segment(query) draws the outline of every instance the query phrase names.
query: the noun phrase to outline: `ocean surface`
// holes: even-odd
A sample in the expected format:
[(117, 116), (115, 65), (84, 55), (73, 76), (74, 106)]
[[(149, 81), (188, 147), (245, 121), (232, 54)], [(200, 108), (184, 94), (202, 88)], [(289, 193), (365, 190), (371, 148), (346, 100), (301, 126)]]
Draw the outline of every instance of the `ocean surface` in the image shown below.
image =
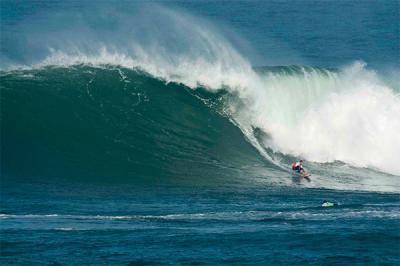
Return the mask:
[[(343, 265), (400, 265), (400, 259), (400, 8), (400, 1), (99, 1), (13, 1), (0, 1), (0, 120), (1, 124), (0, 243), (0, 265)], [(305, 159), (305, 167), (311, 174), (311, 183), (291, 173), (291, 162)], [(321, 207), (324, 200), (336, 203), (334, 207)]]

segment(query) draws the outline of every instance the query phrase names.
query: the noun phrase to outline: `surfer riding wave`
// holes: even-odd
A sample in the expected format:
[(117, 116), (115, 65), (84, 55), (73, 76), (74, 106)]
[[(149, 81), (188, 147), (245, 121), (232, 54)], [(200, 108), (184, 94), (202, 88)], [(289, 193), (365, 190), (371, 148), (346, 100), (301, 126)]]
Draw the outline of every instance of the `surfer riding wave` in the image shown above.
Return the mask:
[(309, 177), (311, 174), (304, 170), (303, 165), (304, 160), (299, 160), (301, 161), (295, 162), (292, 165), (292, 170), (299, 174), (302, 177), (308, 180), (308, 181), (312, 181), (309, 178)]

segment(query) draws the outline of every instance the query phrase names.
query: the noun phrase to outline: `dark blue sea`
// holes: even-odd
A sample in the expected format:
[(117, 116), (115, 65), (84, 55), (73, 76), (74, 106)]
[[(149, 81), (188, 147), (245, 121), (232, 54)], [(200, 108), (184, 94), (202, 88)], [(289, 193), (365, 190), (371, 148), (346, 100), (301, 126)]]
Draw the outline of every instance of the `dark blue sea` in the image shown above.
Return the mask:
[[(400, 4), (398, 0), (376, 1), (139, 1), (23, 1), (1, 0), (0, 5), (0, 163), (0, 265), (400, 265)], [(310, 182), (290, 170), (292, 163), (301, 159), (310, 175)], [(330, 207), (321, 206), (324, 201), (332, 203)]]

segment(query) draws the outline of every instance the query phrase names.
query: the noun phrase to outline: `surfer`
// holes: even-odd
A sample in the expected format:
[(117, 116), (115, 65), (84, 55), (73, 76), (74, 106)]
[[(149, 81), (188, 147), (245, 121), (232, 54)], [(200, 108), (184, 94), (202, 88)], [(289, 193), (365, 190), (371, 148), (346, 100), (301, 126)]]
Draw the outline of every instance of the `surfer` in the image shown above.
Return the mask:
[(305, 169), (303, 167), (303, 160), (301, 160), (292, 164), (292, 170), (297, 172), (300, 176), (300, 177), (304, 178), (308, 181), (310, 182), (312, 180), (309, 178), (311, 174), (305, 171)]
[(302, 165), (303, 164), (303, 160), (301, 160), (292, 164), (292, 170), (296, 171), (300, 174), (304, 174), (305, 172), (305, 171)]

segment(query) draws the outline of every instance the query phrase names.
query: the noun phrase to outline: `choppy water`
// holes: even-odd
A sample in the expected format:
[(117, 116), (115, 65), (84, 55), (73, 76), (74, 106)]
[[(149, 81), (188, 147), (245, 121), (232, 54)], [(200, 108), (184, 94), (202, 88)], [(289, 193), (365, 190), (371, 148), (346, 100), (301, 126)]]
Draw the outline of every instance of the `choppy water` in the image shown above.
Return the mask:
[[(12, 198), (16, 191), (5, 194), (7, 200), (3, 204), (1, 219), (3, 261), (21, 264), (38, 264), (42, 262), (68, 264), (92, 263), (97, 264), (149, 264), (184, 265), (196, 263), (205, 264), (309, 264), (314, 265), (329, 264), (352, 264), (357, 265), (398, 264), (399, 210), (398, 195), (370, 193), (345, 192), (287, 187), (257, 187), (234, 189), (220, 187), (208, 188), (147, 188), (128, 185), (82, 185), (58, 186), (43, 184), (26, 187), (35, 192), (19, 197), (18, 203)], [(324, 208), (317, 205), (324, 199), (335, 200), (341, 205), (334, 208)], [(51, 202), (37, 199), (42, 197), (51, 198)]]

